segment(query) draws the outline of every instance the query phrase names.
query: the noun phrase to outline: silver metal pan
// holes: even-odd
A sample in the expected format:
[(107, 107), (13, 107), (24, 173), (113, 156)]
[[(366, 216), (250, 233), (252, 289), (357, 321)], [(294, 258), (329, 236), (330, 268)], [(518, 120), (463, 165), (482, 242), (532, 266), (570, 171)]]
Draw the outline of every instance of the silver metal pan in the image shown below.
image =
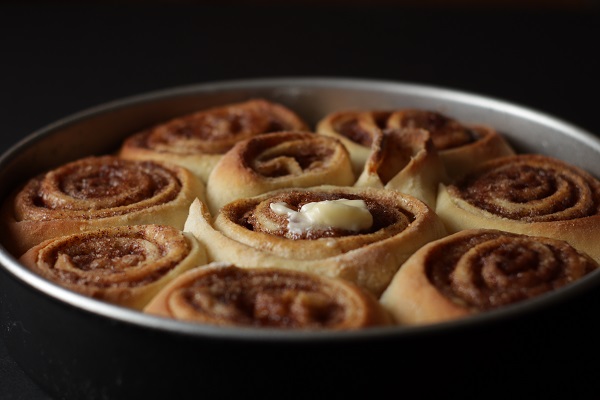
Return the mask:
[[(0, 247), (0, 331), (14, 360), (53, 397), (69, 399), (168, 398), (231, 398), (248, 395), (265, 398), (320, 398), (364, 394), (374, 398), (387, 393), (395, 396), (416, 391), (425, 394), (464, 394), (481, 390), (509, 391), (517, 384), (531, 388), (544, 386), (533, 376), (539, 372), (545, 380), (571, 372), (584, 382), (585, 372), (572, 364), (600, 355), (584, 343), (597, 339), (599, 331), (591, 326), (590, 319), (598, 316), (600, 275), (594, 273), (578, 282), (544, 297), (458, 321), (422, 327), (375, 328), (357, 332), (297, 332), (257, 329), (220, 328), (162, 319), (95, 300), (67, 291), (29, 272)], [(313, 124), (328, 112), (349, 108), (384, 109), (406, 107), (438, 110), (460, 120), (491, 125), (504, 134), (518, 151), (538, 152), (566, 160), (600, 176), (600, 139), (572, 124), (531, 109), (474, 94), (412, 84), (369, 80), (317, 78), (279, 78), (221, 82), (174, 88), (115, 101), (75, 114), (34, 132), (0, 157), (0, 196), (4, 197), (17, 183), (41, 171), (90, 154), (102, 154), (116, 149), (126, 135), (155, 123), (205, 107), (261, 96), (287, 105)]]

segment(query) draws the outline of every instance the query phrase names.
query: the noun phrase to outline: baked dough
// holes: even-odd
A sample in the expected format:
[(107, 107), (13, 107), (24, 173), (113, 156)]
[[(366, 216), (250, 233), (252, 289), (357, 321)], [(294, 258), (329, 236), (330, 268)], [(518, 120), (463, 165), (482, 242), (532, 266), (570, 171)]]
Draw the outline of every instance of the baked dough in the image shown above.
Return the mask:
[(401, 109), (391, 114), (386, 125), (391, 128), (418, 128), (427, 130), (431, 135), (432, 140), (444, 164), (448, 177), (456, 177), (468, 172), (483, 162), (496, 158), (515, 154), (514, 150), (507, 140), (497, 131), (489, 126), (478, 124), (469, 125), (448, 116), (442, 113), (429, 110), (415, 109)]
[[(209, 261), (223, 261), (249, 267), (279, 267), (316, 273), (321, 275), (347, 279), (370, 291), (377, 296), (382, 292), (402, 263), (423, 244), (446, 235), (443, 225), (435, 213), (423, 202), (409, 195), (383, 189), (325, 186), (276, 190), (256, 197), (237, 200), (222, 207), (217, 216), (211, 216), (206, 205), (199, 201), (193, 202), (184, 230), (193, 234), (207, 249)], [(356, 200), (365, 204), (365, 208), (372, 217), (372, 222), (369, 226), (358, 229), (317, 226), (298, 231), (291, 224), (293, 220), (274, 211), (273, 204), (286, 204), (293, 210), (300, 210), (303, 205), (341, 199)], [(343, 222), (353, 222), (351, 218), (342, 218)]]
[(439, 183), (446, 180), (445, 169), (437, 151), (434, 147), (429, 132), (421, 129), (405, 128), (398, 129), (388, 129), (376, 131), (371, 146), (371, 153), (360, 176), (354, 186), (359, 187), (373, 187), (399, 191), (416, 197), (434, 209)]
[(355, 175), (358, 176), (363, 172), (366, 162), (372, 153), (371, 148), (376, 139), (381, 129), (385, 126), (387, 119), (391, 113), (386, 111), (343, 110), (331, 113), (327, 115), (318, 122), (316, 128), (316, 133), (334, 137), (340, 140), (349, 151), (351, 158)]
[(191, 202), (197, 198), (205, 199), (205, 188), (203, 183), (185, 168), (156, 161), (127, 160), (108, 155), (95, 157), (88, 157), (67, 163), (31, 179), (5, 200), (1, 213), (3, 243), (9, 251), (18, 256), (35, 245), (49, 238), (110, 226), (145, 224), (169, 225), (182, 230)]
[(508, 306), (541, 296), (570, 284), (598, 269), (599, 264), (587, 255), (578, 251), (566, 242), (549, 238), (515, 234), (496, 230), (484, 229), (474, 229), (461, 231), (425, 245), (409, 258), (402, 266), (380, 298), (380, 302), (393, 316), (396, 323), (403, 325), (423, 325), (459, 319)]
[(287, 130), (309, 130), (308, 124), (296, 113), (283, 105), (263, 99), (252, 99), (244, 102), (232, 103), (201, 110), (191, 114), (178, 117), (132, 135), (124, 141), (119, 152), (119, 156), (130, 159), (146, 159), (168, 161), (188, 168), (205, 183), (211, 170), (225, 152), (238, 142), (259, 134)]
[(152, 225), (136, 225), (105, 228), (49, 239), (33, 247), (20, 257), (19, 261), (28, 268), (43, 277), (61, 286), (87, 296), (122, 306), (141, 310), (162, 287), (184, 271), (197, 266), (206, 264), (206, 253), (204, 249), (193, 236), (170, 226)]
[(600, 257), (600, 247), (597, 239), (600, 234), (600, 181), (582, 169), (558, 159), (539, 154), (521, 154), (487, 161), (472, 173), (447, 185), (442, 184), (439, 191), (436, 210), (450, 234), (464, 229), (483, 228), (490, 228), (519, 233), (543, 236), (564, 240), (599, 261)]
[(258, 136), (239, 142), (221, 158), (210, 175), (207, 184), (207, 202), (212, 213), (216, 213), (220, 207), (236, 199), (258, 195), (272, 190), (289, 187), (307, 187), (325, 184), (344, 186), (351, 186), (355, 180), (347, 149), (337, 139), (308, 132), (286, 131)]
[(224, 326), (306, 330), (354, 330), (391, 324), (391, 318), (375, 297), (348, 281), (282, 268), (242, 268), (230, 263), (213, 263), (188, 271), (169, 283), (145, 308), (146, 313), (186, 321)]
[(398, 109), (389, 111), (379, 110), (349, 110), (335, 112), (327, 115), (318, 122), (316, 132), (340, 138), (348, 148), (353, 159), (356, 171), (360, 174), (371, 152), (370, 150), (378, 131), (388, 128), (395, 129), (423, 129), (430, 133), (434, 147), (438, 152), (446, 171), (446, 175), (451, 178), (461, 175), (469, 171), (481, 163), (493, 158), (515, 154), (514, 150), (508, 141), (501, 134), (491, 127), (483, 125), (468, 125), (437, 111), (418, 109)]

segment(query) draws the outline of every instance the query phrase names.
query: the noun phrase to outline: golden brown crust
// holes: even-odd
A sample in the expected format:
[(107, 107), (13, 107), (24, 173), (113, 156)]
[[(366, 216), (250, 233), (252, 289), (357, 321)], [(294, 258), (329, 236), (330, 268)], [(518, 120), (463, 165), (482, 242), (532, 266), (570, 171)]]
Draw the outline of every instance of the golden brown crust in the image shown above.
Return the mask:
[(214, 107), (176, 118), (132, 135), (124, 141), (119, 152), (120, 157), (135, 159), (147, 159), (168, 161), (188, 168), (205, 182), (210, 172), (221, 156), (239, 141), (264, 133), (288, 130), (309, 130), (307, 123), (293, 111), (282, 105), (263, 99), (252, 99), (247, 101)]
[(472, 128), (468, 127), (456, 120), (441, 113), (428, 110), (414, 109), (402, 109), (394, 112), (390, 115), (386, 124), (390, 128), (417, 128), (427, 130), (431, 135), (435, 147), (440, 151), (459, 148), (476, 142), (479, 138), (478, 132), (474, 132)]
[(395, 128), (420, 128), (430, 132), (433, 143), (439, 154), (446, 168), (446, 174), (450, 177), (455, 177), (464, 174), (483, 162), (494, 158), (516, 154), (514, 150), (501, 134), (491, 127), (482, 125), (467, 125), (439, 112), (416, 109), (406, 109), (397, 111), (390, 115), (388, 122), (388, 127)]
[(380, 130), (384, 127), (390, 112), (382, 111), (345, 110), (328, 114), (317, 123), (316, 132), (325, 135), (334, 137), (340, 140), (348, 150), (352, 159), (353, 167), (356, 177), (361, 174), (371, 153), (371, 148), (376, 139)]
[(308, 132), (288, 131), (257, 136), (240, 142), (227, 152), (212, 171), (207, 183), (207, 201), (212, 213), (216, 213), (220, 207), (236, 199), (255, 196), (272, 190), (290, 187), (306, 187), (327, 184), (343, 186), (351, 186), (355, 180), (348, 152), (340, 142), (333, 138)]
[(390, 316), (381, 306), (375, 297), (350, 282), (282, 268), (242, 268), (230, 263), (213, 263), (206, 266), (189, 271), (179, 277), (161, 291), (144, 310), (148, 313), (188, 321), (225, 326), (245, 326), (265, 328), (315, 330), (351, 330), (391, 324)]
[(388, 309), (398, 324), (426, 324), (461, 318), (513, 304), (545, 294), (576, 281), (599, 267), (593, 259), (563, 241), (542, 237), (515, 234), (497, 230), (475, 229), (459, 232), (425, 245), (405, 262), (379, 300)]
[(409, 194), (423, 201), (431, 207), (435, 207), (438, 184), (446, 179), (444, 166), (434, 146), (429, 132), (421, 129), (404, 128), (388, 129), (375, 131), (369, 157), (361, 174), (355, 183), (356, 187), (372, 187), (389, 189)]
[(136, 225), (113, 227), (68, 235), (47, 240), (33, 247), (20, 257), (19, 261), (28, 268), (43, 277), (59, 285), (84, 295), (116, 304), (141, 310), (154, 295), (167, 283), (185, 270), (206, 263), (206, 252), (193, 236), (170, 226), (154, 225)]
[[(415, 109), (338, 111), (322, 119), (313, 133), (299, 116), (282, 105), (259, 99), (202, 110), (167, 121), (126, 138), (117, 156), (91, 157), (69, 163), (30, 180), (3, 204), (1, 211), (3, 245), (34, 271), (60, 285), (89, 296), (140, 310), (154, 297), (146, 312), (179, 319), (219, 325), (267, 327), (289, 329), (351, 329), (391, 323), (386, 306), (400, 325), (430, 323), (465, 317), (526, 300), (576, 281), (598, 267), (600, 252), (596, 239), (600, 228), (600, 181), (575, 166), (538, 154), (516, 154), (506, 140), (491, 127), (468, 125), (437, 112)], [(317, 211), (343, 223), (325, 226), (316, 214), (301, 214), (302, 206), (319, 204)], [(320, 204), (335, 202), (355, 209), (349, 212)], [(357, 210), (368, 213), (371, 225), (363, 226)], [(275, 278), (281, 285), (271, 292)]]
[[(206, 246), (210, 261), (226, 261), (249, 266), (284, 266), (290, 269), (313, 272), (327, 276), (344, 278), (352, 281), (378, 295), (385, 288), (400, 265), (411, 254), (425, 243), (446, 235), (442, 223), (432, 210), (422, 202), (414, 197), (385, 189), (320, 186), (301, 189), (282, 189), (251, 198), (237, 200), (223, 207), (215, 218), (211, 217), (205, 205), (197, 200), (190, 208), (190, 213), (184, 229), (195, 235)], [(269, 206), (273, 203), (283, 202), (298, 210), (304, 203), (337, 199), (363, 199), (373, 217), (373, 224), (370, 228), (357, 232), (334, 229), (313, 229), (300, 234), (289, 229), (286, 217), (274, 213)]]
[(8, 250), (19, 255), (31, 247), (49, 238), (107, 226), (142, 224), (163, 224), (182, 229), (191, 203), (195, 198), (205, 198), (205, 185), (185, 168), (158, 162), (127, 160), (112, 156), (86, 157), (66, 164), (31, 179), (4, 202), (2, 213), (4, 240)]
[(586, 171), (555, 158), (537, 154), (522, 154), (495, 159), (483, 164), (472, 173), (447, 185), (441, 185), (436, 206), (436, 213), (441, 217), (449, 232), (484, 227), (503, 230), (511, 232), (544, 236), (565, 240), (578, 249), (587, 253), (596, 260), (600, 260), (600, 249), (597, 244), (597, 233), (600, 228), (600, 182)]
[(370, 150), (378, 131), (385, 129), (421, 129), (429, 132), (435, 148), (439, 154), (448, 176), (453, 177), (463, 174), (481, 163), (493, 158), (515, 154), (511, 146), (502, 135), (490, 127), (481, 125), (468, 125), (435, 111), (416, 109), (400, 109), (385, 111), (360, 111), (352, 110), (336, 112), (326, 116), (318, 123), (316, 132), (342, 138), (344, 144), (348, 147), (358, 172), (362, 171), (370, 154)]

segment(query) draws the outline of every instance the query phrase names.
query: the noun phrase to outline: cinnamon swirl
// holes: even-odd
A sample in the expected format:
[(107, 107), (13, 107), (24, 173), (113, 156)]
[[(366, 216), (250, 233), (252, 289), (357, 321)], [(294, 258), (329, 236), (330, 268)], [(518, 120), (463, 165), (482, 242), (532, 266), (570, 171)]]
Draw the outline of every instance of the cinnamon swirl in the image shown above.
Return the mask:
[(385, 128), (398, 129), (405, 128), (426, 130), (430, 133), (434, 147), (438, 151), (449, 177), (453, 177), (463, 174), (483, 162), (493, 158), (515, 154), (514, 150), (504, 137), (498, 132), (490, 127), (482, 125), (467, 125), (442, 113), (428, 110), (414, 109), (401, 109), (386, 111), (341, 111), (325, 116), (317, 125), (316, 132), (343, 138), (344, 144), (348, 146), (358, 171), (362, 171), (365, 163), (369, 156), (373, 138), (377, 131)]
[(406, 325), (435, 323), (462, 318), (528, 300), (565, 286), (598, 269), (599, 265), (592, 258), (563, 241), (544, 237), (524, 235), (489, 229), (474, 229), (459, 232), (429, 243), (413, 254), (402, 266), (380, 298), (380, 302), (393, 316), (396, 323)]
[(483, 125), (467, 125), (455, 119), (441, 113), (428, 110), (410, 109), (396, 111), (390, 115), (387, 126), (393, 128), (408, 127), (425, 129), (430, 132), (434, 146), (438, 151), (446, 168), (447, 175), (453, 177), (461, 175), (469, 171), (481, 163), (494, 158), (515, 154), (514, 150), (504, 137), (491, 127)]
[(259, 134), (287, 130), (309, 130), (307, 123), (293, 111), (283, 105), (263, 99), (254, 99), (243, 102), (228, 104), (207, 109), (176, 118), (130, 136), (123, 143), (119, 152), (120, 157), (132, 159), (147, 159), (168, 161), (186, 167), (206, 182), (211, 170), (224, 153), (230, 149), (237, 142)]
[(288, 187), (306, 187), (324, 184), (347, 186), (353, 185), (355, 179), (347, 150), (339, 141), (333, 138), (308, 132), (286, 131), (265, 135), (261, 135), (240, 142), (227, 152), (217, 164), (210, 175), (207, 184), (207, 200), (211, 212), (216, 213), (220, 207), (236, 199), (258, 195), (268, 191)]
[(597, 242), (597, 238), (600, 233), (600, 181), (582, 169), (558, 159), (538, 154), (520, 154), (488, 161), (471, 173), (447, 185), (441, 185), (436, 206), (436, 212), (444, 222), (449, 232), (482, 227), (498, 229), (511, 232), (543, 236), (564, 240), (576, 248), (590, 255), (596, 260), (600, 260), (600, 247)]
[(194, 322), (226, 326), (243, 326), (264, 328), (318, 330), (351, 330), (391, 324), (391, 318), (374, 296), (347, 281), (281, 268), (242, 268), (230, 263), (215, 263), (203, 267), (192, 269), (181, 275), (164, 288), (145, 308), (145, 312), (161, 316)]
[(283, 266), (289, 269), (311, 272), (326, 276), (344, 278), (353, 282), (377, 295), (385, 288), (403, 261), (425, 243), (445, 235), (443, 224), (432, 210), (420, 200), (408, 195), (383, 189), (325, 186), (308, 188), (291, 188), (274, 191), (254, 197), (236, 200), (222, 207), (217, 215), (212, 218), (205, 204), (199, 201), (193, 202), (184, 230), (190, 232), (206, 246), (210, 261), (224, 261), (250, 267), (266, 267)]
[(327, 115), (317, 123), (316, 132), (325, 135), (334, 137), (339, 139), (349, 151), (351, 158), (355, 175), (360, 176), (371, 153), (371, 148), (376, 139), (380, 130), (386, 127), (387, 120), (392, 112), (382, 111), (372, 111), (346, 110), (344, 111), (338, 111)]
[(33, 247), (20, 257), (20, 262), (32, 271), (61, 286), (87, 296), (123, 306), (141, 310), (156, 293), (166, 284), (187, 269), (206, 263), (206, 252), (193, 236), (170, 226), (152, 225), (135, 225), (104, 228), (49, 239)]
[(196, 198), (205, 199), (205, 185), (186, 168), (155, 161), (126, 160), (110, 155), (94, 157), (88, 157), (67, 163), (31, 179), (8, 198), (3, 205), (2, 214), (4, 243), (9, 251), (19, 255), (31, 247), (50, 238), (106, 226), (144, 224), (170, 225), (182, 230), (191, 202)]

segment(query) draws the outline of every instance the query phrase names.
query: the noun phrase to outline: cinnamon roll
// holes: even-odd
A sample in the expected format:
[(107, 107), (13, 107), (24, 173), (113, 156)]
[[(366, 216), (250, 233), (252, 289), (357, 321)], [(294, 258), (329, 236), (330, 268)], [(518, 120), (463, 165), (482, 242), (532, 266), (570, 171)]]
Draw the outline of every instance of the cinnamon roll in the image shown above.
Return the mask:
[(282, 268), (242, 268), (230, 263), (216, 263), (190, 270), (181, 275), (164, 288), (145, 308), (146, 313), (198, 323), (212, 324), (222, 326), (237, 326), (282, 329), (323, 330), (352, 330), (391, 324), (391, 318), (375, 297), (350, 282)]
[(225, 152), (238, 142), (259, 134), (287, 130), (309, 130), (307, 123), (293, 111), (283, 105), (263, 99), (252, 99), (244, 102), (233, 103), (202, 110), (176, 118), (132, 135), (124, 141), (119, 152), (120, 157), (132, 159), (147, 159), (168, 161), (186, 167), (206, 182), (211, 170)]
[(152, 225), (133, 225), (103, 228), (49, 239), (33, 247), (21, 256), (19, 261), (32, 271), (61, 286), (87, 296), (122, 306), (141, 310), (162, 287), (184, 271), (193, 267), (206, 264), (206, 254), (204, 249), (193, 236), (170, 226)]
[(217, 164), (210, 175), (207, 184), (207, 199), (210, 210), (214, 213), (223, 205), (237, 199), (261, 194), (268, 191), (288, 187), (307, 187), (322, 184), (349, 186), (353, 184), (355, 179), (347, 150), (339, 141), (333, 138), (308, 132), (286, 131), (265, 135), (261, 135), (240, 142), (227, 152)]
[(343, 111), (338, 111), (327, 115), (318, 122), (316, 128), (317, 133), (338, 138), (349, 151), (351, 158), (355, 175), (360, 176), (371, 153), (371, 148), (376, 139), (380, 130), (386, 127), (387, 120), (392, 112), (382, 111), (374, 111), (347, 110)]
[(361, 174), (354, 185), (358, 187), (374, 187), (395, 190), (412, 195), (423, 201), (431, 207), (435, 207), (438, 184), (446, 179), (444, 167), (437, 151), (434, 147), (429, 132), (421, 129), (402, 128), (396, 129), (376, 130), (373, 139), (370, 155)]
[(486, 162), (470, 174), (447, 185), (441, 185), (436, 206), (436, 211), (443, 221), (449, 232), (455, 232), (460, 230), (486, 227), (512, 232), (550, 237), (566, 241), (576, 248), (590, 255), (596, 260), (600, 260), (600, 247), (597, 242), (597, 238), (600, 233), (600, 181), (582, 169), (558, 159), (538, 154), (521, 154), (496, 159)]
[(598, 263), (584, 253), (577, 250), (566, 242), (550, 238), (517, 234), (492, 229), (474, 229), (459, 232), (429, 243), (413, 254), (402, 266), (380, 298), (380, 302), (392, 315), (396, 323), (406, 325), (427, 324), (458, 319), (528, 300), (548, 293), (570, 284), (598, 269)]
[(239, 199), (222, 207), (216, 216), (211, 216), (206, 205), (199, 201), (193, 202), (184, 230), (190, 232), (206, 246), (210, 261), (225, 261), (249, 267), (284, 267), (289, 269), (311, 272), (326, 276), (343, 278), (353, 282), (377, 295), (383, 291), (402, 262), (422, 245), (446, 234), (442, 222), (427, 204), (411, 196), (386, 189), (323, 186), (308, 188), (291, 188), (274, 191), (250, 198)]
[(467, 125), (441, 113), (427, 110), (412, 109), (396, 110), (390, 116), (386, 126), (394, 128), (408, 127), (425, 129), (430, 132), (434, 146), (438, 151), (446, 168), (447, 176), (454, 177), (464, 174), (483, 162), (499, 157), (516, 154), (514, 150), (504, 137), (493, 128), (483, 125)]
[(153, 224), (170, 225), (182, 230), (191, 203), (196, 198), (205, 199), (205, 185), (186, 168), (155, 161), (124, 160), (111, 155), (88, 157), (67, 163), (31, 179), (8, 198), (3, 205), (2, 214), (4, 243), (9, 251), (19, 255), (31, 247), (50, 238), (107, 226), (143, 224)]
[(514, 149), (500, 133), (490, 127), (482, 125), (468, 125), (435, 111), (416, 109), (401, 109), (386, 111), (343, 111), (330, 114), (323, 118), (317, 125), (316, 132), (344, 138), (344, 142), (348, 147), (356, 163), (355, 167), (361, 172), (369, 155), (375, 132), (384, 128), (398, 129), (405, 128), (426, 130), (430, 133), (434, 147), (438, 151), (449, 177), (459, 176), (483, 162), (493, 158), (515, 154)]

